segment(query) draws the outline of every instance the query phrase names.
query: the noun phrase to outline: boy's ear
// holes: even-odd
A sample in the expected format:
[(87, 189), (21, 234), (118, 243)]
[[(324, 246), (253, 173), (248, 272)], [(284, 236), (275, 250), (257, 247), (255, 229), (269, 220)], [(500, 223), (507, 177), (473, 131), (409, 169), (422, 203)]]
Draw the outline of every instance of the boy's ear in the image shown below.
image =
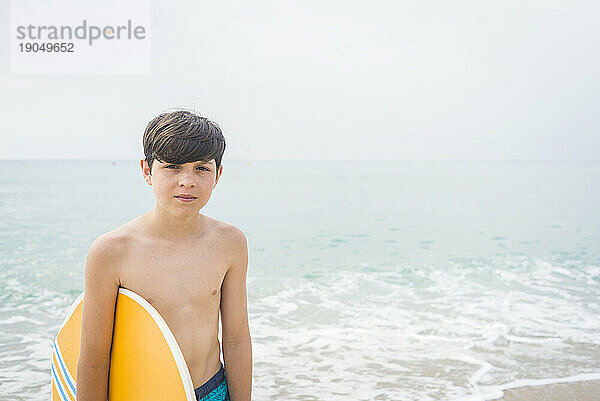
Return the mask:
[(146, 160), (147, 159), (141, 159), (140, 162), (144, 179), (147, 183), (148, 185), (152, 185), (150, 171), (150, 169)]
[(223, 165), (219, 166), (219, 171), (218, 169), (215, 181), (215, 186), (216, 186), (219, 180), (222, 173), (223, 167)]

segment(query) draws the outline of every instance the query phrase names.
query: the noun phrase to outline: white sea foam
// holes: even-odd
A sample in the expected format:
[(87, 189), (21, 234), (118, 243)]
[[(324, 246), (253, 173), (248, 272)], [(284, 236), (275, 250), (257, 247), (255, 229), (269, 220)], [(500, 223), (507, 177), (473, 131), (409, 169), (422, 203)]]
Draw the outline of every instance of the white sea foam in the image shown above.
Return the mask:
[[(427, 389), (444, 388), (445, 399), (461, 399), (482, 400), (489, 396), (499, 396), (506, 383), (531, 383), (510, 379), (533, 373), (536, 377), (552, 371), (542, 357), (535, 366), (530, 363), (523, 369), (518, 368), (535, 353), (544, 352), (550, 358), (561, 358), (565, 370), (576, 372), (581, 360), (570, 353), (578, 342), (591, 340), (598, 327), (595, 315), (567, 296), (557, 298), (572, 288), (553, 291), (549, 280), (545, 285), (529, 284), (526, 270), (536, 272), (538, 281), (543, 280), (542, 269), (546, 275), (558, 272), (547, 263), (534, 264), (517, 259), (483, 270), (475, 266), (451, 266), (445, 270), (432, 267), (414, 268), (404, 275), (389, 271), (381, 272), (345, 271), (324, 273), (319, 280), (288, 278), (282, 290), (260, 300), (254, 306), (262, 311), (275, 310), (275, 316), (267, 321), (271, 328), (259, 337), (269, 339), (258, 347), (272, 361), (301, 360), (295, 369), (305, 377), (310, 377), (310, 370), (322, 371), (330, 385), (314, 384), (316, 388), (343, 397), (356, 390), (360, 395), (367, 383), (375, 381), (388, 382), (390, 386), (381, 393), (392, 399), (410, 399), (418, 393), (418, 399), (440, 399)], [(503, 291), (502, 284), (508, 282), (519, 282), (522, 288)], [(478, 282), (477, 275), (490, 275), (489, 285), (498, 280), (495, 287)], [(509, 274), (492, 272), (506, 267), (516, 269)], [(578, 327), (568, 319), (577, 314)], [(582, 275), (571, 275), (574, 280), (581, 280)], [(598, 366), (589, 360), (588, 367)], [(599, 344), (597, 338), (590, 345)], [(568, 366), (569, 357), (573, 367)]]

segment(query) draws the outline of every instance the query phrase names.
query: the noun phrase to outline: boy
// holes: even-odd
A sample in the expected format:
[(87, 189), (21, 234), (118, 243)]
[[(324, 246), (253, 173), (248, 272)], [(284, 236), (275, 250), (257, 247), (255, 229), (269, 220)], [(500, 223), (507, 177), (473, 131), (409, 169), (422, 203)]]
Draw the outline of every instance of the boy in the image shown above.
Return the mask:
[[(149, 122), (144, 133), (143, 142), (145, 158), (140, 161), (144, 179), (152, 187), (156, 200), (154, 209), (97, 238), (90, 247), (84, 271), (85, 283), (80, 357), (78, 363), (76, 392), (78, 401), (106, 401), (115, 303), (119, 287), (127, 288), (142, 296), (157, 309), (175, 336), (190, 372), (197, 399), (247, 401), (251, 399), (252, 353), (247, 315), (246, 278), (248, 258), (246, 237), (238, 228), (199, 213), (200, 209), (206, 205), (222, 173), (221, 159), (225, 149), (225, 141), (219, 127), (211, 121), (187, 110), (161, 114)], [(219, 311), (221, 313), (223, 358), (225, 366), (221, 363), (218, 336)]]

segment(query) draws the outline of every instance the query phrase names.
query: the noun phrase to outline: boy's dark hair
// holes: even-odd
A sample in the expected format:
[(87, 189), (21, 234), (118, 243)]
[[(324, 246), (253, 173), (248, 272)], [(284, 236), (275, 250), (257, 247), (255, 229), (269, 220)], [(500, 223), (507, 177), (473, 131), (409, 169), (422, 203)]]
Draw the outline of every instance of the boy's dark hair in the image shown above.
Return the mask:
[(179, 110), (172, 112), (160, 114), (148, 123), (143, 136), (143, 145), (145, 157), (151, 172), (153, 161), (156, 159), (165, 163), (181, 164), (199, 161), (208, 161), (215, 159), (217, 172), (220, 166), (223, 154), (225, 150), (225, 140), (219, 127), (215, 122), (187, 110)]

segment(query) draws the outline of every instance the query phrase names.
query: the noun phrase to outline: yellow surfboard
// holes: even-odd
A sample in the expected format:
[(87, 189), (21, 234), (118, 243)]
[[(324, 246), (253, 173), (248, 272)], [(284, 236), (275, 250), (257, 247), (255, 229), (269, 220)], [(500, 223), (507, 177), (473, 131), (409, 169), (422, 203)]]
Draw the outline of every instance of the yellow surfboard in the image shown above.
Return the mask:
[[(120, 288), (116, 302), (108, 386), (108, 401), (196, 401), (192, 380), (182, 353), (172, 333), (164, 320), (153, 306), (139, 295), (128, 289)], [(54, 342), (51, 364), (52, 401), (76, 401), (76, 375), (80, 349), (81, 323), (84, 292), (74, 301)]]

